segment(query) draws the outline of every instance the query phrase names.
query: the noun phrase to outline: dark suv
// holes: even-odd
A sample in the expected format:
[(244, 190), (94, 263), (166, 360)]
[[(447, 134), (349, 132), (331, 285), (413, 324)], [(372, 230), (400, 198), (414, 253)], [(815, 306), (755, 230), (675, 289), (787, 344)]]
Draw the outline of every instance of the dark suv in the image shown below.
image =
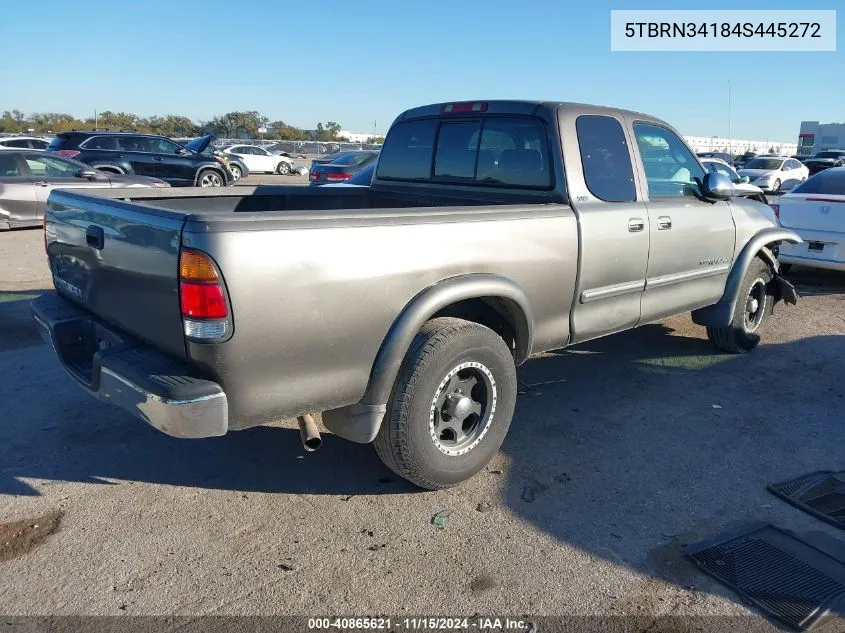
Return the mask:
[(63, 156), (74, 158), (104, 172), (131, 174), (154, 177), (166, 181), (172, 186), (189, 186), (216, 187), (234, 184), (234, 178), (225, 165), (213, 157), (205, 156), (198, 152), (186, 148), (167, 137), (129, 132), (89, 131), (72, 131), (58, 134), (48, 146), (48, 150)]

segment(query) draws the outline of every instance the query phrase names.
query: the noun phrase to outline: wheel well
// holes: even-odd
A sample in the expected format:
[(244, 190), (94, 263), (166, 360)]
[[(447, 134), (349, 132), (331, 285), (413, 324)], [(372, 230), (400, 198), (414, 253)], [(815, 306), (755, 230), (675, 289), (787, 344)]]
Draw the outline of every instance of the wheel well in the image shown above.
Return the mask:
[(442, 317), (452, 317), (474, 322), (489, 328), (498, 334), (510, 348), (516, 358), (521, 345), (525, 345), (525, 341), (520, 340), (516, 325), (520, 310), (518, 306), (510, 300), (498, 297), (482, 297), (458, 301), (443, 308), (431, 316), (431, 319)]
[(211, 166), (204, 166), (198, 170), (196, 175), (195, 182), (199, 182), (201, 176), (204, 171), (215, 171), (223, 178), (225, 184), (225, 174), (219, 169), (215, 167)]

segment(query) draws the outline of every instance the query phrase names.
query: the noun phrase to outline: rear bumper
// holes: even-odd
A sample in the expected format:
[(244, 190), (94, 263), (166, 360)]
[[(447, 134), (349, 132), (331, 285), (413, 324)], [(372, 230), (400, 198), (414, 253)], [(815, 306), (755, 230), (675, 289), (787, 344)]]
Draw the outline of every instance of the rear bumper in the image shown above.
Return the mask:
[(93, 314), (54, 292), (48, 292), (32, 302), (31, 311), (41, 336), (51, 347), (67, 373), (91, 395), (127, 411), (168, 435), (183, 438), (198, 438), (224, 435), (228, 429), (228, 404), (226, 395), (218, 384), (197, 377), (193, 368), (187, 364), (164, 354), (96, 318)]

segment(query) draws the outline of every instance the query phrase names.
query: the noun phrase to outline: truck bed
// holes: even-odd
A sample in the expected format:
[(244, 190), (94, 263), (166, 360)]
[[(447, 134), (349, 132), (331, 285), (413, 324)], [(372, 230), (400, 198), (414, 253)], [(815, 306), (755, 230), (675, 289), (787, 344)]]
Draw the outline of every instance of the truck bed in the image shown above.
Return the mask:
[[(58, 291), (105, 322), (196, 368), (198, 377), (211, 380), (227, 389), (231, 429), (314, 408), (325, 410), (354, 403), (363, 395), (378, 348), (399, 313), (422, 290), (449, 278), (474, 272), (507, 276), (530, 294), (536, 322), (534, 340), (538, 350), (566, 342), (569, 332), (568, 311), (572, 301), (577, 267), (577, 221), (569, 205), (527, 201), (525, 195), (488, 200), (432, 193), (293, 187), (242, 187), (213, 190), (168, 190), (76, 192), (57, 190), (50, 197), (45, 224), (48, 253)], [(232, 307), (233, 333), (230, 341), (215, 345), (186, 341), (181, 316), (179, 290), (179, 252), (185, 247), (209, 254), (220, 268)], [(102, 231), (101, 247), (92, 246), (91, 233)]]

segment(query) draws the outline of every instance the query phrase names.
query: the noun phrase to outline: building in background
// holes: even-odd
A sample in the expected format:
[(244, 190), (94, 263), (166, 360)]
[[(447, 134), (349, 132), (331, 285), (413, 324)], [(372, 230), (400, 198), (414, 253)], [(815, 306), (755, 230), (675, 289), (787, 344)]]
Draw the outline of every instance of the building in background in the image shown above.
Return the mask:
[(378, 134), (368, 133), (357, 133), (346, 131), (341, 130), (338, 134), (339, 137), (345, 138), (349, 140), (349, 142), (356, 143), (366, 143), (369, 139), (383, 135)]
[(792, 143), (769, 140), (749, 140), (714, 136), (712, 137), (690, 136), (684, 136), (688, 145), (696, 152), (722, 152), (740, 155), (749, 151), (761, 154), (771, 154), (787, 156), (795, 155), (798, 147), (796, 143)]
[(821, 123), (817, 121), (802, 121), (800, 125), (798, 153), (803, 156), (810, 156), (822, 151), (837, 149), (845, 149), (845, 123)]

